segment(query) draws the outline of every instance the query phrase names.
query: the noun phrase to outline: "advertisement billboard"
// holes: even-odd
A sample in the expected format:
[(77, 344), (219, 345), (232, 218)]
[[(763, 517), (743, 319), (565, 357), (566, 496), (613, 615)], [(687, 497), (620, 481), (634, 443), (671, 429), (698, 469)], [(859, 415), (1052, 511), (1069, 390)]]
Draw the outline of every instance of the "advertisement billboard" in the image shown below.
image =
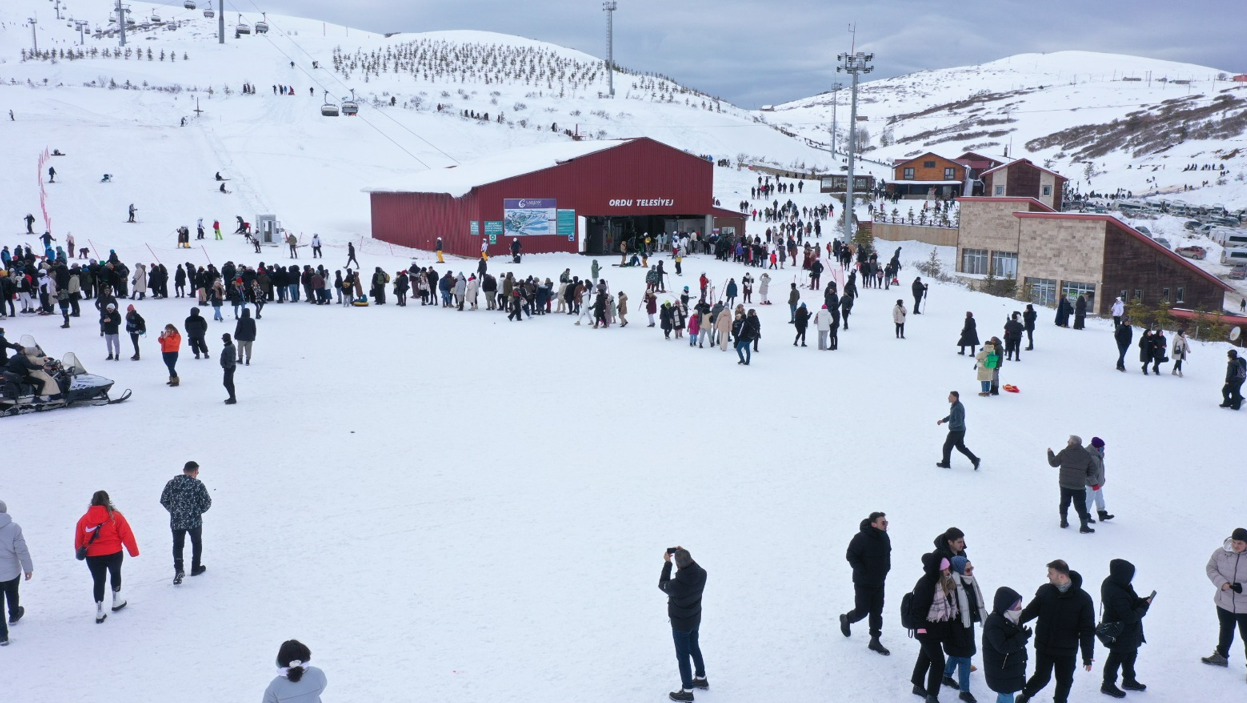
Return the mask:
[(504, 234), (509, 236), (557, 235), (557, 208), (556, 199), (529, 198), (527, 199), (504, 199)]

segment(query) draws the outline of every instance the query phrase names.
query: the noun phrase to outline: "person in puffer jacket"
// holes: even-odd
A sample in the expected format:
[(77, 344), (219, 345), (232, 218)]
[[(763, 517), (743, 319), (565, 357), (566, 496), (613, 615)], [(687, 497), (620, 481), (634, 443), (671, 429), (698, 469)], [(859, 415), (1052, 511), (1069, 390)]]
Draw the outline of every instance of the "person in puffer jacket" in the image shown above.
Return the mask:
[[(0, 646), (8, 644), (8, 623), (17, 623), (25, 613), (19, 602), (19, 586), (22, 575), (28, 580), (33, 576), (33, 564), (20, 526), (13, 522), (11, 517), (7, 514), (7, 505), (0, 500)], [(6, 618), (4, 600), (8, 600), (8, 613)]]
[(1020, 626), (1019, 621), (1022, 610), (1022, 597), (1009, 587), (999, 587), (995, 593), (992, 612), (984, 623), (982, 641), (983, 673), (988, 688), (997, 694), (997, 703), (1013, 703), (1014, 694), (1022, 690), (1025, 684), (1028, 657), (1027, 644), (1031, 635), (1031, 629)]
[(1102, 623), (1122, 623), (1122, 631), (1108, 648), (1110, 653), (1104, 665), (1101, 693), (1117, 698), (1125, 698), (1125, 693), (1115, 685), (1119, 666), (1123, 677), (1122, 688), (1133, 691), (1144, 691), (1147, 687), (1137, 680), (1134, 666), (1139, 646), (1145, 642), (1142, 622), (1151, 604), (1150, 598), (1140, 598), (1131, 584), (1135, 571), (1134, 565), (1123, 559), (1113, 559), (1110, 563), (1110, 575), (1103, 581), (1101, 589)]
[(1225, 540), (1223, 546), (1214, 551), (1206, 566), (1207, 576), (1217, 589), (1214, 597), (1220, 629), (1218, 645), (1212, 655), (1201, 659), (1204, 663), (1223, 667), (1228, 666), (1229, 648), (1233, 641), (1235, 625), (1247, 652), (1247, 579), (1247, 528), (1240, 527), (1235, 529), (1230, 537)]
[(115, 509), (107, 492), (101, 490), (93, 494), (89, 509), (79, 520), (76, 527), (74, 544), (75, 550), (86, 547), (86, 562), (93, 579), (93, 592), (96, 605), (96, 623), (102, 623), (107, 616), (103, 610), (105, 576), (110, 576), (113, 595), (112, 611), (117, 612), (128, 604), (121, 594), (121, 569), (123, 557), (122, 551), (123, 545), (132, 558), (139, 556), (139, 550), (134, 536), (124, 515)]
[(202, 515), (211, 508), (211, 498), (204, 484), (198, 479), (199, 465), (193, 461), (187, 461), (181, 474), (168, 481), (162, 492), (160, 503), (170, 513), (170, 526), (173, 538), (173, 551), (175, 574), (175, 583), (180, 583), (183, 575), (183, 554), (186, 535), (190, 534), (192, 545), (192, 576), (198, 576), (207, 570), (201, 563), (202, 547)]

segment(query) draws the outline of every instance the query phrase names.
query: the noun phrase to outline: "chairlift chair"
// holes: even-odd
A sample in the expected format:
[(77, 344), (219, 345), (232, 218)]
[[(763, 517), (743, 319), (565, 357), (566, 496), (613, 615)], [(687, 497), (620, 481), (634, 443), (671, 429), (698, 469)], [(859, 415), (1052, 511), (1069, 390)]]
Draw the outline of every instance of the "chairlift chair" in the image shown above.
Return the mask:
[(184, 4), (184, 8), (188, 10), (196, 10), (197, 6), (194, 0), (185, 0)]
[(262, 13), (263, 19), (255, 24), (255, 30), (256, 34), (264, 34), (268, 32), (269, 26), (266, 20), (266, 13)]
[(251, 35), (251, 27), (243, 21), (240, 14), (238, 23), (236, 27), (236, 34), (241, 35), (245, 34), (247, 35)]
[(215, 11), (213, 10), (211, 2), (209, 2), (207, 8), (203, 10), (203, 16), (210, 19), (215, 17)]
[(351, 91), (351, 97), (349, 100), (344, 98), (341, 107), (342, 114), (349, 116), (353, 116), (358, 114), (359, 109), (357, 101), (355, 99), (353, 88)]
[(328, 101), (327, 92), (325, 90), (325, 101), (321, 108), (321, 115), (327, 117), (334, 117), (339, 116), (340, 112), (338, 105)]
[(150, 20), (153, 25), (160, 25), (164, 23), (162, 19), (157, 13), (153, 13)]

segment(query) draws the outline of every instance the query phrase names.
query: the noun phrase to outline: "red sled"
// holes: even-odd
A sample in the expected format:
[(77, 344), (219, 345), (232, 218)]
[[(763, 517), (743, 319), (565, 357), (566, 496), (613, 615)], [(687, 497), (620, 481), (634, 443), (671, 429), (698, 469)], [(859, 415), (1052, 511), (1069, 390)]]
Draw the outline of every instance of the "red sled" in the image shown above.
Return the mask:
[(1006, 384), (1002, 388), (1007, 392), (1014, 393), (1018, 393), (1020, 392), (1019, 388), (1013, 385)]

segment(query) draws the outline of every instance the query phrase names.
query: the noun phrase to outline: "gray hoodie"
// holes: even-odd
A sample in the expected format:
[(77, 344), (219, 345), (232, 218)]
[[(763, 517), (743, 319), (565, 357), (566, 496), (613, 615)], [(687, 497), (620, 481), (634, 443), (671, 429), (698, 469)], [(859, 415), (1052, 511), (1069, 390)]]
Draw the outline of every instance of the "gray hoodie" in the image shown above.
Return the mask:
[(7, 508), (0, 501), (0, 581), (8, 581), (19, 577), (23, 573), (33, 573), (33, 564), (21, 529), (6, 512)]

